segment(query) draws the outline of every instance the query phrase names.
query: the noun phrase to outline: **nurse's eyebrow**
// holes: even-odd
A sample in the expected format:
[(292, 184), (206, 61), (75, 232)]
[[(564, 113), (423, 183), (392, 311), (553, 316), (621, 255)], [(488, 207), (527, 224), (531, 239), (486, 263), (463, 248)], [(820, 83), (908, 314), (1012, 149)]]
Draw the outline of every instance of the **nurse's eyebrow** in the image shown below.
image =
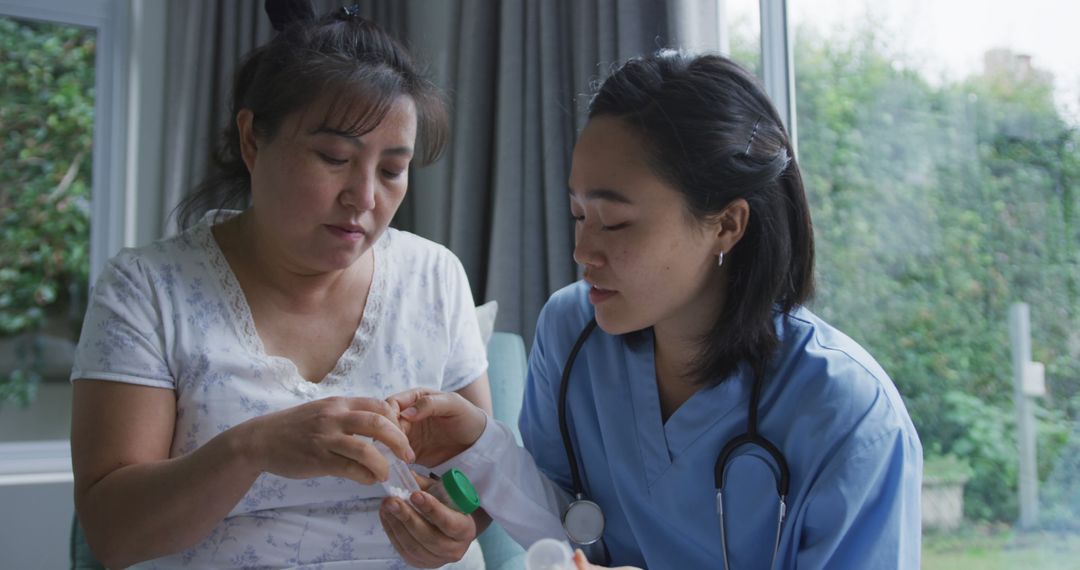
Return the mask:
[[(583, 197), (587, 200), (600, 200), (623, 204), (633, 204), (632, 200), (621, 193), (610, 189), (593, 189), (585, 192)], [(571, 191), (569, 193), (571, 199), (575, 199), (577, 196), (575, 192)]]
[[(310, 134), (314, 135), (327, 134), (337, 136), (345, 139), (354, 145), (361, 148), (364, 146), (363, 141), (355, 133), (323, 126), (317, 129)], [(386, 148), (381, 154), (387, 154), (407, 156), (412, 156), (414, 151), (412, 147), (405, 146)]]

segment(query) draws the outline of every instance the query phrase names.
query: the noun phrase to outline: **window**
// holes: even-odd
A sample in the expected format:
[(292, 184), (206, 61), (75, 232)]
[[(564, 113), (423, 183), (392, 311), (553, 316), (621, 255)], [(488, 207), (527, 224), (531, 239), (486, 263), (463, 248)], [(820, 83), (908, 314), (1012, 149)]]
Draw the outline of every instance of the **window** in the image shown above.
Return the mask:
[(127, 52), (128, 9), (137, 13), (141, 4), (119, 0), (0, 0), (0, 100), (0, 133), (0, 259), (0, 375), (8, 377), (13, 369), (35, 372), (43, 377), (28, 408), (8, 398), (15, 383), (4, 382), (5, 397), (0, 405), (0, 503), (10, 508), (0, 509), (0, 548), (9, 567), (62, 567), (68, 564), (68, 533), (73, 513), (69, 442), (71, 388), (66, 378), (87, 288), (106, 261), (122, 246), (130, 229), (126, 178), (137, 175), (127, 170), (128, 61), (140, 58)]
[(762, 51), (761, 40), (762, 32), (760, 7), (755, 0), (720, 0), (719, 4), (722, 8), (721, 22), (725, 22), (727, 42), (721, 51), (737, 62), (745, 66), (755, 73), (758, 77), (762, 77)]
[(96, 31), (91, 28), (0, 16), (0, 45), (5, 53), (0, 90), (0, 121), (8, 134), (0, 151), (0, 202), (5, 213), (0, 221), (5, 246), (0, 253), (0, 379), (0, 441), (64, 439), (68, 436), (70, 388), (67, 383), (73, 349), (81, 324), (89, 277), (90, 215), (93, 146)]
[(69, 429), (70, 387), (65, 377), (84, 308), (87, 287), (108, 258), (123, 245), (126, 141), (127, 58), (126, 37), (127, 3), (108, 0), (0, 1), (0, 44), (4, 53), (2, 127), (7, 134), (0, 145), (2, 218), (3, 261), (0, 273), (0, 375), (4, 377), (0, 407), (0, 477), (18, 468), (13, 456), (26, 452), (38, 457), (42, 449), (65, 448)]
[(924, 568), (1065, 566), (1080, 554), (1080, 541), (1065, 534), (1016, 533), (1012, 529), (1022, 514), (1017, 489), (1020, 469), (1009, 324), (1010, 306), (1021, 300), (1029, 306), (1031, 359), (1045, 365), (1046, 396), (1030, 398), (1036, 423), (1038, 514), (1023, 525), (1036, 529), (1080, 529), (1080, 445), (1075, 418), (1080, 400), (1080, 141), (1077, 104), (1080, 100), (1080, 40), (1070, 24), (1080, 18), (1080, 7), (1044, 0), (1018, 4), (1004, 1), (808, 0), (791, 4), (799, 156), (817, 229), (819, 294), (813, 309), (868, 348), (896, 382), (922, 438), (926, 456)]
[(680, 0), (672, 3), (676, 35), (679, 39), (679, 48), (694, 52), (707, 52), (724, 54), (761, 76), (761, 27), (760, 10), (757, 0)]

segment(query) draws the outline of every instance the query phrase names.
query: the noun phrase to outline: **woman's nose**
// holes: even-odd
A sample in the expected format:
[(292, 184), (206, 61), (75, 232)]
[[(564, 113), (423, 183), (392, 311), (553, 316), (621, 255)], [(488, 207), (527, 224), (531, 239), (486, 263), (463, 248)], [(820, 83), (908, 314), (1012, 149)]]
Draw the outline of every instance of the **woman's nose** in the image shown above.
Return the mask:
[(588, 230), (578, 229), (575, 233), (575, 245), (573, 253), (573, 258), (575, 262), (583, 266), (590, 267), (598, 267), (603, 265), (605, 257)]
[(341, 201), (343, 205), (362, 211), (366, 211), (373, 210), (375, 206), (375, 183), (376, 177), (373, 175), (366, 174), (356, 177), (350, 186), (341, 193)]

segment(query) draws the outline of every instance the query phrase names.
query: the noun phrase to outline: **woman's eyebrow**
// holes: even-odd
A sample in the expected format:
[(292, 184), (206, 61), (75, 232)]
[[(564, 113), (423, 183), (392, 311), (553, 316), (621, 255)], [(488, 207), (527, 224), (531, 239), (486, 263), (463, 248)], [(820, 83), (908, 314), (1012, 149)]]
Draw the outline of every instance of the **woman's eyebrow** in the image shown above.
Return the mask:
[[(361, 148), (365, 146), (360, 137), (353, 133), (337, 129), (326, 127), (320, 127), (311, 133), (313, 136), (326, 134), (336, 136), (345, 139), (352, 144)], [(381, 154), (388, 155), (397, 155), (411, 157), (414, 153), (414, 148), (407, 146), (396, 146), (384, 150)]]
[[(633, 204), (633, 201), (620, 192), (609, 189), (592, 189), (585, 191), (584, 196), (585, 200), (600, 200), (623, 204)], [(571, 199), (577, 199), (577, 195), (572, 189), (569, 193)]]

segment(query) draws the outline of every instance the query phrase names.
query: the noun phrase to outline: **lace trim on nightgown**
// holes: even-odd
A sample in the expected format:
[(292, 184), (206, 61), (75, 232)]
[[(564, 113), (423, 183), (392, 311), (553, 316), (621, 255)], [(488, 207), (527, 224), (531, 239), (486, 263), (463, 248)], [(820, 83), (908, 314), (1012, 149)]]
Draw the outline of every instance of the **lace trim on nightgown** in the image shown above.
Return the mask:
[(332, 386), (351, 376), (370, 345), (385, 302), (387, 275), (391, 269), (389, 251), (391, 232), (386, 230), (375, 245), (374, 274), (362, 318), (350, 344), (339, 358), (332, 370), (318, 383), (310, 382), (301, 376), (297, 367), (290, 359), (268, 354), (255, 326), (250, 306), (236, 277), (212, 234), (211, 225), (213, 221), (223, 221), (227, 218), (211, 211), (194, 229), (193, 241), (206, 250), (211, 271), (216, 277), (230, 311), (240, 341), (245, 348), (264, 360), (280, 373), (274, 375), (287, 387), (305, 396), (317, 397), (320, 387)]

